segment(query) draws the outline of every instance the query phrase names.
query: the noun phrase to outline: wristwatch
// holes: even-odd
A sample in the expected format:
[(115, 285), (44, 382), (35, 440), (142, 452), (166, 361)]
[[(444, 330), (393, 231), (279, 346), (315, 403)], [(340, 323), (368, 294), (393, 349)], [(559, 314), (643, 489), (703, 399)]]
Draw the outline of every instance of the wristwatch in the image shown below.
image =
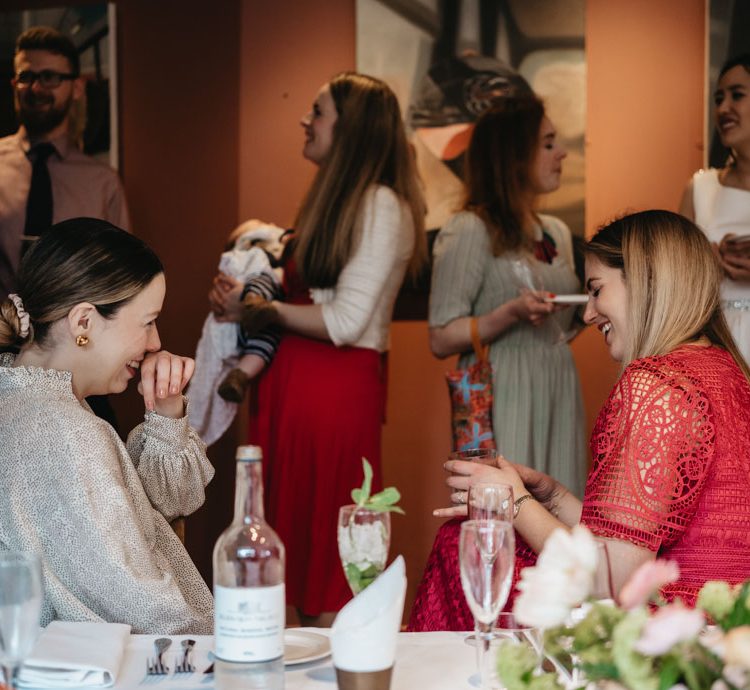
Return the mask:
[(514, 501), (513, 508), (513, 518), (515, 519), (518, 515), (521, 507), (524, 502), (530, 499), (533, 499), (533, 496), (530, 494), (524, 494)]

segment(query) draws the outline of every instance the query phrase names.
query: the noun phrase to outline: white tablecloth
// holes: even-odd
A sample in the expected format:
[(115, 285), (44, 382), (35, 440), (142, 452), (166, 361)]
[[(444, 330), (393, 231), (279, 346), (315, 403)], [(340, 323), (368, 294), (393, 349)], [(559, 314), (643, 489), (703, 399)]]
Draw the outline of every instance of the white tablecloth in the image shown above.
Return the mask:
[[(478, 687), (478, 679), (475, 675), (475, 649), (464, 642), (467, 633), (438, 632), (434, 633), (400, 633), (391, 690), (412, 690), (419, 688), (434, 690), (458, 690)], [(201, 673), (210, 663), (208, 655), (213, 645), (211, 636), (192, 636), (197, 642), (192, 660), (197, 668), (196, 674), (145, 678), (146, 658), (153, 653), (153, 641), (157, 636), (133, 635), (115, 689), (120, 690), (131, 690), (142, 687), (163, 690), (214, 690), (213, 676)], [(285, 675), (285, 690), (336, 690), (335, 672), (330, 656), (319, 661), (287, 667)], [(170, 668), (174, 669), (174, 660), (179, 654), (181, 636), (172, 636), (173, 645), (165, 657)], [(326, 635), (328, 630), (315, 628), (299, 628)]]

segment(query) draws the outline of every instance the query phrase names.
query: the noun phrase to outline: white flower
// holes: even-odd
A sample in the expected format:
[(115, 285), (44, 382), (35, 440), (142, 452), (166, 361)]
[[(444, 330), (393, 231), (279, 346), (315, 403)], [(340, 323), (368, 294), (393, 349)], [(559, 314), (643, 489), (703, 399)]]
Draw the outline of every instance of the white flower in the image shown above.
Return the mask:
[(581, 604), (591, 592), (597, 563), (597, 550), (596, 543), (589, 530), (578, 524), (571, 532), (557, 528), (546, 541), (535, 567), (523, 569), (518, 587), (520, 593), (514, 605), (514, 613), (521, 623), (532, 626), (547, 627), (561, 624), (566, 620), (572, 608)]
[(383, 568), (387, 559), (388, 545), (386, 544), (385, 531), (381, 522), (368, 524), (353, 524), (338, 527), (338, 538), (340, 557), (345, 564), (354, 564), (361, 570), (365, 570), (372, 564)]
[(559, 593), (565, 590), (567, 579), (564, 573), (541, 569), (536, 567), (532, 567), (521, 570), (521, 579), (518, 584), (519, 594), (515, 601), (513, 612), (519, 622), (526, 626), (546, 628), (562, 624), (567, 618), (570, 612), (570, 605)]
[(726, 665), (723, 670), (723, 677), (736, 688), (746, 688), (749, 680), (748, 676), (748, 672), (744, 667), (733, 665)]
[(724, 637), (724, 652), (723, 659), (728, 665), (750, 670), (750, 626), (744, 625), (732, 629), (727, 632)]
[(705, 623), (705, 619), (702, 611), (698, 609), (688, 609), (679, 602), (662, 607), (646, 621), (639, 640), (634, 644), (634, 649), (638, 652), (647, 656), (658, 656), (666, 653), (675, 645), (680, 642), (695, 639), (699, 634)]

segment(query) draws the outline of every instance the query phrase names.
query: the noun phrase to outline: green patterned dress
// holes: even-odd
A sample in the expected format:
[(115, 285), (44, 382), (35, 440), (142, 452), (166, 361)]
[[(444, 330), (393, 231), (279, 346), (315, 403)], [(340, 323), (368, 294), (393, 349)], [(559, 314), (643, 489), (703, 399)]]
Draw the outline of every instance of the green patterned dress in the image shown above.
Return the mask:
[[(527, 465), (554, 476), (578, 496), (582, 496), (587, 469), (584, 441), (584, 415), (578, 376), (570, 348), (560, 337), (573, 329), (575, 307), (569, 307), (548, 318), (536, 328), (524, 320), (503, 332), (490, 345), (489, 356), (494, 372), (493, 427), (498, 450), (509, 460)], [(484, 222), (473, 212), (461, 212), (451, 218), (439, 233), (434, 249), (434, 263), (430, 298), (429, 323), (431, 327), (441, 327), (459, 317), (483, 315), (518, 295), (520, 284), (511, 263), (519, 255), (513, 252), (494, 257)], [(571, 233), (563, 221), (541, 214), (537, 234), (554, 256), (549, 264), (530, 257), (535, 273), (541, 277), (544, 289), (559, 294), (578, 293), (582, 288), (574, 272)], [(458, 367), (464, 367), (476, 361), (472, 351), (460, 356)]]

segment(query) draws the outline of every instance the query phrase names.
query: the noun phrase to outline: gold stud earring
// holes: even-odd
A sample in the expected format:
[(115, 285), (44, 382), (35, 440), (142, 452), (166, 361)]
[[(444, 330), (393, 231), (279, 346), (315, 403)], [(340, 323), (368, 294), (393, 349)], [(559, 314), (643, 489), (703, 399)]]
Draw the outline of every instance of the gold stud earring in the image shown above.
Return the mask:
[(87, 345), (89, 341), (88, 337), (84, 335), (78, 335), (75, 340), (77, 346), (81, 347)]

